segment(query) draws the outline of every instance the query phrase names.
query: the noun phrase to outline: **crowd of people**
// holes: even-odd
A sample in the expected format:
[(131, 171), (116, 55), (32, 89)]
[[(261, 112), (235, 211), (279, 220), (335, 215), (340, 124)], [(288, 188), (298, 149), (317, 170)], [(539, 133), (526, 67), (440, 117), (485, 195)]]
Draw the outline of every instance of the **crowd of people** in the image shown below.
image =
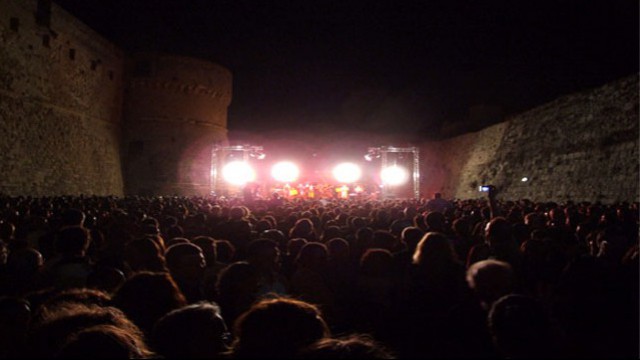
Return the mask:
[(449, 201), (437, 196), (432, 199), (410, 200), (277, 199), (265, 200), (223, 199), (212, 197), (0, 197), (0, 357), (143, 358), (404, 358), (638, 357), (639, 254), (638, 203), (565, 203), (498, 200), (494, 191), (487, 198)]

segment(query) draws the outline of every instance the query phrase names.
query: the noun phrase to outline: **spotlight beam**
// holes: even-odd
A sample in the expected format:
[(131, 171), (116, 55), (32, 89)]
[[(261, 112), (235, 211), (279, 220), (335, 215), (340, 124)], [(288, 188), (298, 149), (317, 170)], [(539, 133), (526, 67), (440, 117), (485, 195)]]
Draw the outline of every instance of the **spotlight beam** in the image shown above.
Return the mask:
[(335, 179), (339, 182), (344, 184), (348, 183), (352, 183), (358, 181), (362, 174), (362, 172), (359, 166), (353, 163), (341, 163), (333, 169), (332, 173)]
[(272, 177), (277, 181), (281, 182), (286, 183), (292, 182), (298, 179), (300, 172), (298, 166), (291, 162), (286, 161), (276, 163), (272, 168), (271, 173)]

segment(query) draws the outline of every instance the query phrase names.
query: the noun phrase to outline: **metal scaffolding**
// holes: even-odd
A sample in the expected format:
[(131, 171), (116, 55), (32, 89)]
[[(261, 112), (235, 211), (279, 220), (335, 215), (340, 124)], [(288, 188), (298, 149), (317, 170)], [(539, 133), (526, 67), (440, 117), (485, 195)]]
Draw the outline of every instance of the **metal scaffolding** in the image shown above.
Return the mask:
[[(381, 159), (381, 171), (389, 166), (389, 154), (402, 153), (412, 154), (411, 168), (412, 166), (411, 174), (413, 198), (420, 199), (420, 191), (419, 186), (420, 182), (419, 155), (419, 149), (416, 147), (405, 147), (384, 146), (380, 147), (370, 147), (364, 158), (369, 161), (379, 158)], [(382, 195), (384, 199), (390, 195), (390, 190), (388, 186), (382, 186)]]

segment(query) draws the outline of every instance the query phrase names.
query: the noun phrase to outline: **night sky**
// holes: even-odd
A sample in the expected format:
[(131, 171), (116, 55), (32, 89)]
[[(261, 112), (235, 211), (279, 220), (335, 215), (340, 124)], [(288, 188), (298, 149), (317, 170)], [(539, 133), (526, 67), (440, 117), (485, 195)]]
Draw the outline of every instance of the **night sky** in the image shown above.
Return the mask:
[[(232, 71), (234, 79), (233, 99), (229, 111), (229, 130), (234, 134), (292, 130), (316, 134), (333, 134), (335, 130), (397, 135), (412, 139), (436, 138), (479, 128), (525, 110), (570, 93), (598, 86), (638, 72), (638, 0), (470, 1), (363, 1), (195, 0), (56, 0), (59, 4), (106, 37), (126, 50), (154, 50), (202, 58), (221, 64)], [(470, 108), (480, 105), (493, 110), (496, 115), (484, 119), (470, 117)]]

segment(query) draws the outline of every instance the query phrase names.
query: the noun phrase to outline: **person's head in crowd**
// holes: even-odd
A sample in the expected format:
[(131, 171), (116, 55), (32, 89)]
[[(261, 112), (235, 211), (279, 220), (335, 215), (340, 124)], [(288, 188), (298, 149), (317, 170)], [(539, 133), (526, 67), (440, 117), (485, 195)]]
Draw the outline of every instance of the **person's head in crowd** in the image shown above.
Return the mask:
[(263, 232), (268, 230), (273, 229), (273, 227), (271, 223), (267, 220), (265, 219), (261, 219), (255, 224), (254, 229), (258, 234), (262, 234)]
[(139, 331), (131, 331), (117, 326), (104, 324), (90, 327), (79, 331), (69, 336), (65, 343), (55, 355), (54, 358), (73, 359), (91, 359), (95, 358), (108, 359), (142, 359), (153, 358), (153, 353), (147, 346), (142, 335)]
[(197, 246), (202, 250), (206, 263), (207, 267), (214, 266), (217, 262), (217, 254), (216, 241), (212, 238), (208, 236), (196, 236), (192, 241), (193, 244)]
[(563, 226), (566, 224), (566, 220), (565, 213), (561, 208), (552, 208), (549, 212), (549, 222), (548, 222), (550, 226), (559, 227)]
[(126, 277), (120, 269), (110, 266), (100, 266), (92, 271), (87, 278), (86, 284), (88, 289), (95, 289), (110, 294), (114, 293), (125, 281)]
[(377, 248), (373, 248), (367, 250), (362, 256), (360, 260), (360, 269), (359, 271), (362, 276), (377, 278), (390, 276), (392, 272), (393, 262), (393, 256), (389, 250)]
[(413, 226), (407, 227), (402, 231), (401, 236), (401, 241), (405, 243), (409, 252), (413, 253), (417, 245), (424, 235), (424, 231), (418, 227)]
[(56, 252), (64, 258), (72, 258), (85, 257), (88, 248), (90, 244), (90, 238), (88, 230), (78, 226), (63, 228), (58, 234), (55, 240), (54, 245)]
[(154, 218), (145, 218), (140, 225), (140, 230), (141, 236), (160, 236), (161, 238), (161, 235), (158, 223)]
[(335, 218), (336, 226), (340, 227), (345, 226), (348, 224), (348, 218), (349, 218), (348, 214), (341, 212), (342, 213), (338, 213)]
[(457, 218), (453, 223), (453, 230), (456, 235), (462, 238), (467, 238), (471, 237), (471, 225), (470, 220), (468, 217), (464, 216), (463, 217)]
[(409, 220), (413, 220), (413, 219), (417, 213), (417, 211), (416, 207), (412, 206), (408, 206), (403, 209), (403, 213), (404, 219)]
[(5, 241), (1, 240), (0, 241), (0, 267), (4, 267), (7, 263), (8, 262), (9, 250), (8, 245)]
[(124, 258), (126, 265), (134, 272), (145, 271), (158, 272), (167, 271), (164, 255), (159, 245), (153, 239), (146, 237), (140, 239), (136, 239), (129, 242), (125, 245)]
[(169, 238), (169, 239), (166, 243), (166, 247), (167, 249), (173, 245), (180, 244), (187, 244), (191, 243), (188, 238), (182, 237), (172, 237), (174, 238)]
[(83, 227), (86, 216), (82, 210), (74, 208), (70, 208), (65, 210), (62, 214), (62, 220), (61, 227)]
[(445, 215), (440, 212), (436, 211), (432, 211), (427, 214), (425, 218), (425, 222), (427, 227), (430, 232), (445, 232), (446, 228), (446, 220)]
[(0, 297), (0, 358), (17, 358), (23, 352), (30, 321), (31, 313), (31, 307), (28, 301), (15, 297)]
[(396, 357), (389, 350), (369, 336), (358, 334), (353, 334), (336, 338), (324, 338), (312, 344), (300, 352), (300, 358), (321, 359), (395, 359)]
[(338, 237), (340, 237), (341, 233), (340, 227), (336, 226), (327, 226), (329, 227), (325, 227), (321, 236), (321, 242), (325, 243), (329, 240)]
[(519, 207), (515, 207), (510, 209), (506, 217), (507, 221), (511, 224), (522, 224), (524, 220), (523, 217), (522, 211)]
[(290, 358), (311, 344), (330, 335), (329, 329), (317, 307), (302, 301), (285, 298), (276, 298), (261, 301), (252, 306), (248, 311), (241, 315), (235, 323), (234, 330), (236, 338), (232, 346), (232, 355), (236, 358)]
[(277, 228), (278, 223), (276, 217), (275, 217), (272, 215), (266, 215), (261, 219), (268, 221), (270, 224), (271, 229), (273, 229)]
[(371, 227), (363, 227), (356, 232), (354, 252), (352, 255), (356, 255), (358, 260), (362, 254), (369, 248), (373, 247), (373, 243), (374, 231)]
[(325, 244), (312, 242), (304, 245), (300, 251), (295, 261), (296, 268), (303, 268), (320, 272), (322, 272), (326, 269), (328, 258), (328, 252)]
[(14, 224), (8, 221), (4, 220), (3, 220), (1, 221), (0, 222), (0, 241), (4, 241), (3, 242), (11, 247), (13, 247), (15, 238), (15, 231), (16, 229)]
[(410, 225), (404, 218), (398, 218), (392, 222), (388, 230), (392, 235), (398, 238), (400, 237), (403, 230), (405, 228)]
[(197, 282), (201, 280), (204, 273), (204, 269), (207, 264), (202, 250), (197, 246), (189, 242), (175, 244), (167, 248), (165, 255), (166, 263), (173, 278), (179, 281), (183, 280)]
[(346, 263), (349, 261), (350, 255), (350, 245), (345, 239), (341, 238), (334, 238), (327, 241), (326, 245), (328, 252), (328, 257), (330, 262)]
[(418, 244), (413, 256), (413, 263), (420, 269), (438, 271), (435, 269), (442, 269), (446, 266), (458, 262), (457, 256), (450, 241), (443, 234), (435, 232), (428, 232), (423, 237)]
[(427, 226), (425, 220), (426, 215), (427, 211), (425, 211), (415, 215), (413, 219), (413, 226), (417, 227), (424, 231), (427, 231)]
[(144, 225), (150, 226), (157, 229), (159, 228), (159, 222), (156, 218), (151, 216), (147, 216), (146, 214), (141, 214), (143, 217), (142, 221), (141, 219), (141, 224)]
[(7, 274), (20, 281), (24, 282), (21, 286), (29, 285), (30, 282), (35, 281), (35, 277), (43, 266), (44, 260), (42, 254), (34, 248), (22, 248), (10, 252), (7, 261)]
[(531, 213), (526, 214), (524, 218), (524, 223), (529, 227), (531, 231), (544, 229), (546, 227), (545, 220), (544, 216), (540, 214), (535, 212), (531, 212)]
[(480, 212), (479, 214), (481, 215), (482, 219), (487, 220), (491, 219), (491, 208), (487, 206), (480, 208)]
[(244, 218), (248, 218), (253, 217), (251, 210), (247, 207), (247, 206), (243, 205), (239, 207), (241, 208), (243, 212), (243, 216)]
[(293, 238), (288, 241), (287, 246), (287, 256), (291, 257), (291, 258), (295, 259), (298, 255), (303, 246), (305, 246), (308, 242), (306, 239), (302, 238)]
[(127, 279), (123, 285), (117, 290), (113, 297), (113, 304), (120, 309), (137, 325), (147, 333), (150, 331), (154, 323), (161, 317), (172, 310), (185, 306), (187, 302), (184, 296), (172, 278), (168, 273), (162, 273), (140, 272)]
[(221, 239), (216, 239), (216, 257), (217, 261), (222, 263), (229, 264), (233, 261), (235, 254), (235, 248), (231, 242), (227, 240)]
[(243, 208), (238, 206), (235, 206), (230, 209), (229, 216), (231, 221), (238, 221), (244, 219), (246, 213), (244, 209)]
[(83, 288), (74, 288), (66, 290), (53, 292), (44, 298), (39, 306), (34, 307), (34, 312), (32, 322), (36, 323), (48, 317), (51, 312), (56, 312), (59, 307), (70, 304), (80, 304), (88, 306), (109, 306), (112, 297), (109, 294), (99, 290)]
[(626, 251), (627, 251), (630, 245), (629, 240), (626, 235), (622, 230), (622, 229), (616, 226), (608, 226), (602, 229), (601, 229), (595, 233), (595, 240), (593, 244), (595, 247), (592, 252), (599, 258), (604, 259), (613, 263), (619, 264)]
[(328, 217), (326, 221), (323, 225), (323, 229), (324, 228), (332, 226), (339, 226), (339, 225), (334, 218), (335, 217), (332, 217), (328, 214), (324, 214)]
[(313, 223), (310, 219), (306, 218), (301, 218), (295, 222), (294, 227), (290, 230), (289, 237), (292, 238), (297, 237), (301, 237), (306, 239), (310, 241), (315, 240), (315, 228)]
[(143, 335), (139, 328), (127, 318), (122, 311), (113, 307), (103, 307), (92, 305), (85, 305), (77, 303), (68, 303), (60, 306), (54, 311), (48, 313), (42, 321), (34, 325), (29, 333), (27, 341), (27, 357), (48, 358), (56, 356), (59, 352), (72, 338), (75, 334), (85, 329), (101, 325), (111, 325), (127, 333), (131, 334), (132, 338), (142, 339)]
[(164, 217), (160, 226), (163, 229), (168, 229), (172, 227), (173, 226), (177, 226), (178, 224), (178, 219), (174, 216), (168, 215)]
[(367, 222), (365, 218), (358, 216), (354, 216), (351, 222), (351, 226), (352, 230), (357, 231), (357, 230), (366, 226), (367, 226)]
[(237, 317), (251, 306), (257, 298), (258, 286), (258, 274), (255, 267), (246, 262), (237, 262), (231, 264), (222, 270), (218, 278), (216, 289), (219, 304), (222, 308), (224, 318), (230, 327)]
[(249, 263), (253, 265), (261, 272), (277, 271), (279, 268), (280, 253), (276, 242), (269, 239), (257, 239), (249, 243), (247, 250), (247, 259)]
[[(185, 237), (185, 232), (183, 228), (181, 226), (177, 225), (172, 225), (174, 226), (169, 227), (165, 230), (164, 237), (168, 239), (181, 238)], [(168, 244), (167, 242), (167, 246), (170, 246), (169, 242)]]
[(488, 318), (488, 325), (496, 348), (507, 358), (552, 358), (558, 356), (554, 342), (555, 335), (549, 315), (542, 305), (534, 299), (526, 296), (512, 294), (503, 297), (493, 303)]
[(155, 324), (151, 336), (153, 347), (159, 354), (168, 359), (190, 359), (194, 358), (201, 359), (211, 359), (221, 357), (223, 353), (227, 351), (230, 339), (230, 335), (220, 313), (220, 309), (215, 303), (200, 302), (170, 312), (164, 316)]
[(379, 209), (375, 212), (374, 222), (379, 224), (383, 226), (387, 226), (390, 224), (391, 218), (390, 212), (383, 208)]
[(166, 249), (167, 246), (166, 246), (164, 238), (159, 234), (143, 234), (142, 237), (150, 239), (155, 242), (160, 248), (163, 253)]
[(260, 238), (270, 239), (274, 241), (278, 244), (278, 247), (284, 250), (286, 246), (287, 242), (287, 238), (282, 231), (281, 231), (277, 229), (269, 229), (261, 233), (259, 233)]
[[(269, 224), (267, 229), (263, 229), (265, 230), (272, 229), (276, 229), (278, 226), (278, 222), (274, 216), (272, 215), (263, 215), (260, 219), (261, 221), (265, 221)], [(265, 226), (267, 226), (266, 223)]]
[(492, 219), (486, 226), (485, 231), (485, 239), (488, 244), (493, 247), (499, 246), (507, 244), (512, 241), (512, 232), (511, 225), (507, 221), (507, 220), (501, 217), (497, 217)]
[(477, 262), (470, 266), (466, 274), (467, 283), (472, 290), (474, 290), (484, 309), (488, 310), (495, 301), (500, 298), (513, 292), (515, 287), (515, 275), (511, 267), (508, 263), (501, 261), (490, 259)]
[(391, 251), (393, 251), (397, 248), (398, 240), (391, 232), (382, 230), (376, 230), (373, 236), (372, 247), (376, 248), (385, 249)]

